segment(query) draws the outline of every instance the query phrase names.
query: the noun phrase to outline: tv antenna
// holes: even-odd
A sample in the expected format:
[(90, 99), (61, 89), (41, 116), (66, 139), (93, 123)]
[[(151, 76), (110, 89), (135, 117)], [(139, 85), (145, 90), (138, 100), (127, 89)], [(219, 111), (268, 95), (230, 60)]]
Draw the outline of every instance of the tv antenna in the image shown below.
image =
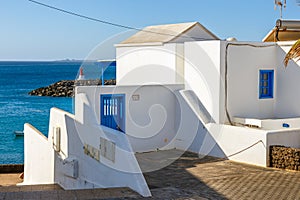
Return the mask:
[(286, 0), (275, 0), (274, 4), (275, 2), (275, 6), (274, 9), (276, 10), (277, 7), (280, 7), (280, 19), (282, 19), (282, 14), (283, 8), (286, 8)]

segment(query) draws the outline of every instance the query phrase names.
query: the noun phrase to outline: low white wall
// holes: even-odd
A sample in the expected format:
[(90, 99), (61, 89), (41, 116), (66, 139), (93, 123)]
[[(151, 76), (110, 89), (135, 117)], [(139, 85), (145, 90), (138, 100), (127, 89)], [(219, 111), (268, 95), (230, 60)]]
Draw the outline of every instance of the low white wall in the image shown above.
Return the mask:
[[(152, 83), (161, 84), (169, 84), (182, 83), (182, 80), (178, 76), (182, 76), (183, 63), (177, 58), (183, 57), (182, 52), (183, 44), (168, 44), (153, 46), (146, 46), (116, 47), (116, 53), (117, 57), (116, 58), (117, 66), (116, 77), (118, 85), (133, 85), (154, 84)], [(179, 75), (177, 73), (178, 70)]]
[(300, 118), (294, 118), (274, 119), (265, 119), (245, 118), (239, 118), (235, 117), (231, 120), (238, 126), (247, 126), (252, 125), (250, 126), (255, 126), (260, 129), (265, 130), (288, 130), (291, 128), (300, 128)]
[[(269, 148), (273, 145), (281, 145), (294, 148), (300, 148), (300, 128), (288, 129), (284, 129), (275, 131), (267, 130), (262, 130), (250, 128), (216, 124), (209, 124), (205, 126), (206, 130), (200, 127), (194, 141), (198, 140), (197, 145), (193, 144), (188, 150), (195, 152), (201, 155), (208, 155), (223, 158), (227, 158), (233, 161), (265, 167), (269, 166)], [(175, 146), (180, 149), (181, 146)]]
[[(238, 127), (226, 125), (210, 124), (207, 128), (211, 136), (216, 143), (222, 150), (228, 159), (239, 162), (256, 165), (260, 166), (267, 167), (269, 163), (269, 149), (271, 145), (282, 145), (287, 147), (300, 148), (300, 129), (286, 129), (274, 131), (268, 130), (262, 130), (244, 127)], [(222, 157), (222, 154), (214, 154), (210, 153), (207, 155)], [(204, 147), (203, 150), (207, 150)]]
[(21, 185), (44, 184), (50, 184), (54, 183), (54, 153), (51, 148), (50, 144), (47, 138), (35, 128), (29, 124), (25, 124), (24, 127), (24, 179)]
[[(60, 151), (55, 152), (52, 143), (53, 131), (49, 131), (49, 138), (48, 140), (36, 130), (28, 125), (25, 125), (25, 174), (23, 185), (40, 184), (50, 184), (57, 183), (65, 189), (83, 189), (100, 188), (123, 187), (129, 187), (144, 196), (152, 196), (140, 169), (128, 139), (126, 135), (110, 129), (99, 126), (101, 125), (93, 126), (90, 124), (83, 124), (76, 121), (74, 115), (65, 112), (56, 108), (52, 108), (50, 114), (50, 119), (49, 130), (53, 130), (53, 128), (60, 127)], [(109, 160), (100, 153), (105, 150), (100, 145), (101, 138), (105, 139), (115, 146), (114, 154), (114, 160)], [(93, 147), (89, 149), (85, 149), (85, 147)]]
[[(267, 166), (267, 140), (267, 132), (261, 130), (249, 128), (232, 126), (227, 125), (213, 124), (209, 124), (207, 127), (209, 133), (216, 143), (222, 150), (228, 159), (235, 161), (240, 162), (262, 166)], [(220, 157), (220, 155), (211, 155), (214, 156)], [(205, 150), (205, 148), (202, 149)]]
[[(269, 119), (261, 120), (262, 125), (262, 129), (269, 130), (288, 130), (292, 128), (300, 128), (300, 118), (288, 118), (284, 119)], [(283, 127), (283, 124), (287, 124), (290, 126), (287, 128)]]

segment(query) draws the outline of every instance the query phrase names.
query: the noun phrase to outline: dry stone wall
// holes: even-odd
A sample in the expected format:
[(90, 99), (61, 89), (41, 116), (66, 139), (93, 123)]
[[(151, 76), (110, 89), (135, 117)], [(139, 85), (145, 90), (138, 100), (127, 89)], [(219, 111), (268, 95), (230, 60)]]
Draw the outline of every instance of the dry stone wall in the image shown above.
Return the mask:
[(300, 149), (287, 147), (281, 146), (270, 146), (270, 167), (273, 167), (283, 169), (295, 170), (300, 171)]

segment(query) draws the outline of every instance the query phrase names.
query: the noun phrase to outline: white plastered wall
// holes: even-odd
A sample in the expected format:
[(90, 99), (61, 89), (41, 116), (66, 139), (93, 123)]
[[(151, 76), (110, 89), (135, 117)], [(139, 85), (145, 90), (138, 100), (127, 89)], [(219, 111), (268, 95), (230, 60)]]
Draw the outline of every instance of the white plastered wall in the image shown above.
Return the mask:
[[(174, 93), (175, 90), (183, 89), (183, 85), (143, 85), (139, 86), (126, 86), (84, 87), (78, 87), (77, 92), (79, 94), (84, 94), (84, 98), (86, 98), (86, 109), (82, 104), (82, 98), (78, 94), (75, 100), (76, 107), (75, 114), (79, 121), (83, 119), (85, 124), (87, 122), (92, 126), (100, 126), (100, 94), (125, 94), (125, 100), (126, 104), (125, 111), (126, 115), (125, 128), (125, 132), (135, 152), (139, 152), (152, 151), (158, 149), (170, 149), (174, 148), (174, 139), (177, 132), (175, 123), (176, 107), (178, 103)], [(139, 100), (135, 101), (132, 99), (132, 95), (138, 96)]]
[(182, 79), (178, 77), (183, 76), (183, 64), (182, 60), (183, 44), (170, 43), (170, 44), (157, 45), (133, 46), (120, 46), (116, 48), (116, 52), (117, 58), (116, 57), (117, 67), (116, 76), (118, 85), (132, 85), (155, 84), (173, 84), (182, 83)]
[(299, 104), (300, 94), (300, 61), (296, 62), (295, 60), (290, 60), (287, 67), (285, 69), (283, 62), (284, 58), (286, 54), (289, 50), (294, 42), (281, 42), (283, 43), (278, 43), (276, 55), (277, 59), (278, 66), (277, 81), (278, 82), (277, 87), (277, 98), (275, 110), (276, 116), (277, 118), (296, 117), (300, 117), (300, 108)]
[[(285, 56), (293, 43), (294, 42), (286, 42), (284, 43), (247, 43), (257, 47), (252, 47), (238, 43), (242, 46), (229, 46), (227, 51), (228, 83), (228, 109), (231, 116), (235, 116), (253, 118), (285, 118), (300, 117), (299, 97), (300, 91), (299, 87), (300, 83), (300, 71), (299, 62), (295, 62), (295, 60), (290, 61), (287, 68), (284, 67), (283, 62)], [(259, 69), (274, 69), (274, 98), (268, 99), (259, 99)]]
[[(277, 49), (276, 44), (258, 43), (246, 43), (238, 43), (229, 44), (223, 51), (227, 52), (227, 104), (229, 115), (232, 117), (264, 118), (273, 118), (276, 116), (275, 109), (275, 104), (278, 97), (278, 90), (277, 85), (279, 85), (277, 80), (278, 70), (279, 66), (275, 57)], [(259, 70), (274, 70), (274, 77), (273, 98), (263, 99), (259, 99)]]
[[(266, 130), (253, 129), (226, 125), (222, 125), (222, 116), (225, 120), (225, 74), (227, 66), (228, 90), (228, 109), (230, 116), (238, 116), (258, 118), (273, 118), (283, 115), (277, 112), (278, 100), (286, 97), (279, 95), (285, 92), (294, 97), (289, 101), (293, 101), (295, 105), (297, 101), (294, 93), (288, 89), (287, 84), (299, 82), (295, 80), (297, 75), (283, 78), (282, 65), (279, 61), (283, 60), (285, 53), (277, 57), (279, 47), (273, 43), (249, 43), (237, 42), (233, 44), (229, 44), (225, 41), (204, 41), (202, 42), (189, 42), (185, 43), (185, 73), (186, 89), (190, 89), (194, 91), (218, 124), (213, 123), (205, 125), (200, 123), (195, 140), (189, 150), (196, 151), (201, 154), (227, 158), (236, 161), (263, 166), (267, 166), (268, 162), (268, 153), (269, 145), (280, 145), (295, 146), (300, 137), (298, 130), (281, 129), (275, 133), (270, 133)], [(274, 99), (259, 99), (259, 69), (274, 69)], [(189, 142), (183, 138), (177, 143)], [(285, 88), (282, 88), (282, 80), (286, 81)], [(186, 113), (189, 117), (193, 119), (193, 113)], [(287, 134), (289, 134), (290, 139), (284, 138)], [(290, 113), (285, 112), (287, 116), (291, 117)], [(287, 80), (293, 76), (293, 80)]]
[(220, 67), (220, 41), (213, 41), (189, 42), (185, 42), (185, 69), (184, 73), (185, 77), (185, 86), (187, 90), (193, 90), (212, 117), (215, 122), (218, 123), (223, 120), (224, 116), (220, 112), (220, 104), (222, 85), (222, 81)]

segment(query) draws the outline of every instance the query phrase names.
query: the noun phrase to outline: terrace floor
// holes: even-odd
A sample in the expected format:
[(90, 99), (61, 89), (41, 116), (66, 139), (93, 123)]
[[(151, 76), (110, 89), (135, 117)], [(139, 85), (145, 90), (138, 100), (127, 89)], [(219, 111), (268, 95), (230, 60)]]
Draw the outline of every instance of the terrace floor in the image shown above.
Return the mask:
[[(57, 185), (19, 186), (14, 185), (20, 181), (17, 174), (0, 174), (0, 199), (179, 199), (253, 199), (300, 199), (300, 172), (282, 170), (252, 166), (215, 158), (211, 157), (205, 157), (201, 159), (195, 154), (187, 152), (182, 155), (179, 151), (164, 151), (157, 153), (153, 152), (140, 155), (136, 155), (143, 169), (149, 171), (144, 173), (153, 196), (149, 198), (144, 198), (135, 192), (127, 188), (102, 189), (76, 190), (66, 191)], [(149, 163), (156, 166), (157, 159), (161, 159), (160, 165), (173, 161), (173, 163), (163, 168), (153, 172), (149, 169), (154, 167), (144, 163)], [(181, 155), (179, 159), (176, 160), (177, 155)], [(164, 159), (168, 155), (168, 159)]]

